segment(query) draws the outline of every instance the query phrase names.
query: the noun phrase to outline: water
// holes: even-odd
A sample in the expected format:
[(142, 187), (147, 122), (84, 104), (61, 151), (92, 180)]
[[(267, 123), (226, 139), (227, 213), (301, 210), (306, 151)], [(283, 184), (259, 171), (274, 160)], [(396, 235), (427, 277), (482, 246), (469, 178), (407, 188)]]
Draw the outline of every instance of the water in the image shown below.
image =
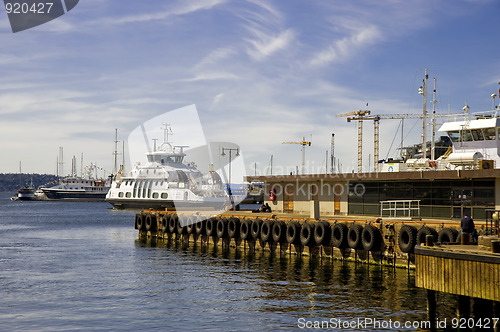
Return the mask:
[[(50, 202), (14, 202), (9, 200), (10, 193), (0, 193), (0, 331), (130, 331), (147, 330), (170, 331), (303, 331), (306, 326), (324, 321), (335, 324), (366, 318), (378, 320), (380, 324), (389, 322), (413, 322), (426, 320), (425, 291), (415, 288), (414, 272), (351, 263), (295, 257), (283, 258), (264, 252), (249, 254), (239, 250), (190, 245), (186, 246), (176, 243), (144, 243), (138, 240), (138, 233), (133, 227), (135, 213), (131, 211), (115, 211), (106, 203)], [(455, 307), (441, 304), (438, 315), (442, 319), (452, 317)], [(368, 325), (343, 328), (342, 331), (370, 331), (379, 330)], [(442, 304), (453, 302), (451, 297), (441, 296), (437, 300)], [(310, 330), (333, 330), (334, 324), (323, 328)], [(392, 326), (388, 331), (406, 330)], [(405, 329), (412, 332), (417, 328)]]

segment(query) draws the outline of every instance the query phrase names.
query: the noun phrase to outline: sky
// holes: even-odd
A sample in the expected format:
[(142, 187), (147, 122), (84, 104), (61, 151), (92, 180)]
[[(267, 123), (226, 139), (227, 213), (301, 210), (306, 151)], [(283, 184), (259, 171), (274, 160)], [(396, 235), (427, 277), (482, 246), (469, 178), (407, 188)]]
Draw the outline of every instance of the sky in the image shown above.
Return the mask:
[[(18, 172), (20, 163), (24, 173), (55, 173), (59, 146), (64, 148), (64, 170), (70, 171), (71, 156), (84, 157), (84, 164), (95, 163), (102, 169), (112, 172), (115, 127), (121, 142), (139, 125), (166, 112), (195, 104), (206, 140), (233, 142), (240, 146), (248, 175), (268, 174), (272, 155), (274, 174), (293, 172), (302, 162), (301, 146), (282, 142), (308, 140), (313, 143), (306, 149), (307, 173), (325, 173), (325, 162), (331, 147), (331, 134), (335, 133), (335, 156), (347, 173), (356, 168), (357, 134), (355, 124), (335, 115), (360, 109), (370, 109), (373, 114), (422, 113), (422, 97), (418, 94), (425, 68), (429, 69), (429, 101), (432, 97), (432, 78), (437, 77), (437, 113), (459, 113), (466, 102), (472, 112), (492, 109), (492, 93), (498, 93), (500, 74), (498, 21), (500, 2), (492, 0), (354, 0), (247, 0), (83, 0), (68, 13), (50, 22), (28, 30), (12, 33), (5, 9), (0, 12), (0, 173)], [(381, 158), (397, 157), (399, 120), (381, 120)], [(366, 121), (364, 131), (363, 161), (366, 170), (373, 151), (373, 125)], [(405, 124), (405, 144), (419, 143), (422, 123), (407, 120)]]

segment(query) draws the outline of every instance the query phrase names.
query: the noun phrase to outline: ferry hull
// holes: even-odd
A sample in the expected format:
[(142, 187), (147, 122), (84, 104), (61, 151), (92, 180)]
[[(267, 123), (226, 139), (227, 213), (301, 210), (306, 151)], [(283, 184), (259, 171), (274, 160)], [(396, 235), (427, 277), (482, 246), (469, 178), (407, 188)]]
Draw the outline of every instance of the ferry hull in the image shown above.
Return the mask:
[(43, 190), (44, 194), (46, 195), (48, 199), (55, 200), (72, 200), (95, 201), (104, 201), (106, 197), (106, 192), (100, 193), (89, 193), (81, 191), (66, 191), (56, 190), (58, 191), (52, 190)]
[(176, 208), (195, 209), (199, 211), (208, 210), (212, 211), (217, 210), (224, 210), (226, 203), (219, 201), (200, 202), (186, 201), (160, 200), (142, 199), (132, 199), (106, 198), (106, 201), (111, 204), (114, 208), (119, 209), (157, 209)]

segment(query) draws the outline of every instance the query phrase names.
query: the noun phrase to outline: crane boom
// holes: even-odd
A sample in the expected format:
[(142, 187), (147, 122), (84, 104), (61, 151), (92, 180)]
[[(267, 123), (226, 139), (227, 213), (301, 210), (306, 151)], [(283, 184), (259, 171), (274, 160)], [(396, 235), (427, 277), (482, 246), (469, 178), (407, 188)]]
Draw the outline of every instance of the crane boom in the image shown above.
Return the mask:
[(304, 136), (303, 135), (302, 141), (296, 142), (291, 141), (283, 142), (281, 143), (284, 144), (298, 144), (302, 146), (301, 148), (302, 154), (302, 174), (305, 174), (305, 147), (307, 146), (311, 146), (311, 142), (310, 141), (306, 141)]

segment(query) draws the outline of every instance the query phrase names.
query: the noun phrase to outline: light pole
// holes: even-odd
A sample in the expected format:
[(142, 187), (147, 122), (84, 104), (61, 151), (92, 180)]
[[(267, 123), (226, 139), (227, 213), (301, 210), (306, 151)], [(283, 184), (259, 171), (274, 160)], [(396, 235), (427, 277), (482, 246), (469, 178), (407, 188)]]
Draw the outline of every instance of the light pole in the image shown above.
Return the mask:
[(235, 157), (238, 157), (239, 155), (239, 149), (237, 148), (222, 148), (222, 151), (221, 156), (225, 157), (224, 156), (227, 154), (224, 152), (228, 151), (229, 153), (229, 172), (227, 188), (230, 199), (231, 205), (232, 208), (233, 206), (233, 202), (231, 188), (231, 172), (232, 156), (232, 152), (235, 151), (236, 151)]

